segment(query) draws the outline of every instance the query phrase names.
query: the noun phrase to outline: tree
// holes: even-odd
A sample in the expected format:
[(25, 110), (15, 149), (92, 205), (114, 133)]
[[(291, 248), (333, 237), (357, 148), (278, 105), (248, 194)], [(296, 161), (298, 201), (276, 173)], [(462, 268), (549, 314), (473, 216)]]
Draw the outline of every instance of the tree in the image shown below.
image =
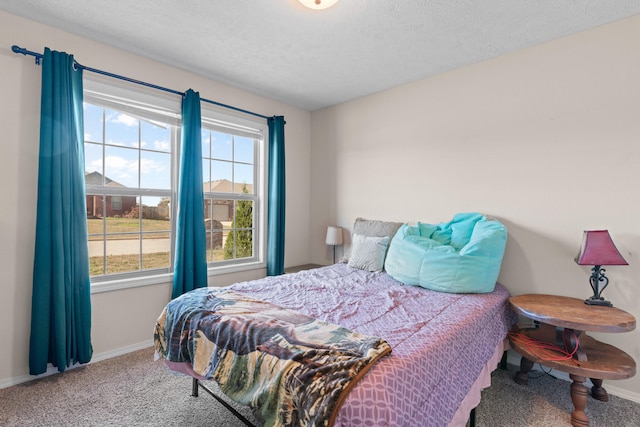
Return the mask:
[[(237, 201), (234, 219), (232, 223), (232, 230), (229, 234), (225, 243), (224, 250), (224, 259), (244, 258), (253, 256), (253, 240), (252, 235), (253, 209), (253, 205), (252, 201), (246, 200)], [(245, 184), (243, 187), (243, 193), (249, 193)], [(235, 258), (234, 255), (234, 243), (235, 245)]]

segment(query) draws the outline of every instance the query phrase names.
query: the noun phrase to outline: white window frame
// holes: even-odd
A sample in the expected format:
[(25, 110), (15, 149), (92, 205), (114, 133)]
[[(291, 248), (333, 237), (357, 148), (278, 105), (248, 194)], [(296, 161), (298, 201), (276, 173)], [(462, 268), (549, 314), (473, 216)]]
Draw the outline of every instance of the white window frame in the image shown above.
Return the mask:
[(231, 193), (206, 193), (205, 198), (212, 197), (217, 199), (234, 200), (253, 200), (253, 227), (254, 231), (253, 240), (253, 257), (222, 261), (208, 263), (209, 273), (229, 273), (266, 267), (266, 259), (267, 199), (268, 159), (268, 126), (265, 120), (246, 115), (234, 114), (209, 104), (202, 103), (201, 107), (202, 123), (202, 129), (219, 131), (254, 138), (254, 161), (253, 194), (248, 196)]
[[(120, 273), (92, 278), (91, 293), (158, 284), (165, 284), (172, 281), (175, 258), (175, 235), (177, 216), (177, 196), (179, 169), (181, 106), (180, 97), (138, 85), (101, 76), (85, 73), (83, 78), (85, 102), (109, 108), (140, 118), (140, 108), (144, 109), (144, 118), (153, 119), (176, 126), (175, 144), (172, 148), (171, 217), (171, 264), (165, 274), (152, 270), (134, 271), (130, 273)], [(266, 267), (267, 184), (268, 144), (268, 127), (266, 120), (240, 113), (231, 113), (219, 107), (214, 107), (203, 102), (201, 105), (203, 129), (213, 126), (227, 126), (235, 132), (261, 133), (262, 137), (254, 146), (254, 207), (254, 239), (253, 243), (254, 257), (212, 263), (208, 263), (208, 276), (253, 270)], [(221, 193), (220, 197), (227, 199), (234, 197), (233, 193)], [(109, 194), (118, 194), (117, 190), (109, 189)], [(145, 190), (140, 188), (143, 197)], [(87, 188), (88, 194), (93, 189)]]
[[(143, 188), (125, 188), (87, 185), (87, 194), (92, 194), (108, 196), (163, 197), (170, 197), (171, 201), (176, 200), (179, 144), (180, 138), (181, 110), (180, 97), (166, 94), (137, 85), (92, 74), (83, 76), (84, 102), (123, 113), (142, 120), (152, 120), (169, 124), (173, 127), (171, 134), (171, 178), (169, 190), (163, 190)], [(129, 272), (109, 274), (91, 277), (91, 287), (92, 293), (158, 283), (166, 283), (167, 279), (172, 277), (173, 273), (175, 246), (175, 224), (176, 212), (175, 203), (171, 203), (170, 248), (170, 261), (167, 267), (150, 270), (137, 270)], [(104, 144), (105, 134), (101, 136)], [(106, 173), (103, 167), (102, 174)]]

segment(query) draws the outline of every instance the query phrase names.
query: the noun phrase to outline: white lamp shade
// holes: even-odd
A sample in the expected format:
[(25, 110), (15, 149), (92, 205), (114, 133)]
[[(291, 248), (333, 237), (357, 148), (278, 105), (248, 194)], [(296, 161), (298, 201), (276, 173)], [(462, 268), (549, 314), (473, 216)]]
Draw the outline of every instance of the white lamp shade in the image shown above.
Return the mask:
[(328, 226), (327, 230), (326, 239), (326, 245), (342, 245), (343, 241), (342, 234), (342, 228), (334, 226)]

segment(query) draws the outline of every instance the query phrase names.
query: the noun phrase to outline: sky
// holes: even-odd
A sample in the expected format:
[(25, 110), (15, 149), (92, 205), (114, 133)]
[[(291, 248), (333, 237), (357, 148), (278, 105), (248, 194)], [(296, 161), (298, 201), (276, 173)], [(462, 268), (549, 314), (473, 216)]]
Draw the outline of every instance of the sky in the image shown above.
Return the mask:
[[(165, 124), (143, 120), (112, 110), (84, 103), (84, 117), (85, 141), (100, 143), (105, 139), (104, 158), (103, 162), (102, 144), (85, 144), (85, 172), (96, 171), (125, 186), (169, 190), (171, 185), (171, 127)], [(202, 155), (209, 158), (203, 160), (203, 182), (224, 179), (241, 183), (253, 184), (254, 153), (252, 139), (202, 129)], [(105, 126), (103, 130), (103, 109)]]

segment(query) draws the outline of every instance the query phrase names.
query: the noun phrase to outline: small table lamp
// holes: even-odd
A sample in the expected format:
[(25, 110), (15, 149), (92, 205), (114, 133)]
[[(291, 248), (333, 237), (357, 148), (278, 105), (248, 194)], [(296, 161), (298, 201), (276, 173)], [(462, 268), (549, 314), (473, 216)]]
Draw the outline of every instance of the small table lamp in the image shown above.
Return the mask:
[(343, 245), (342, 231), (341, 227), (332, 226), (328, 226), (327, 230), (326, 239), (326, 245), (333, 245), (333, 261), (335, 265), (336, 259), (336, 245)]
[[(612, 306), (611, 302), (605, 300), (601, 295), (602, 291), (607, 287), (609, 279), (605, 276), (605, 270), (600, 268), (603, 265), (629, 265), (624, 258), (623, 258), (614, 244), (608, 230), (590, 230), (584, 232), (583, 238), (580, 251), (575, 260), (578, 265), (593, 265), (590, 284), (594, 294), (584, 302), (589, 305)], [(600, 283), (604, 285), (600, 288)]]

